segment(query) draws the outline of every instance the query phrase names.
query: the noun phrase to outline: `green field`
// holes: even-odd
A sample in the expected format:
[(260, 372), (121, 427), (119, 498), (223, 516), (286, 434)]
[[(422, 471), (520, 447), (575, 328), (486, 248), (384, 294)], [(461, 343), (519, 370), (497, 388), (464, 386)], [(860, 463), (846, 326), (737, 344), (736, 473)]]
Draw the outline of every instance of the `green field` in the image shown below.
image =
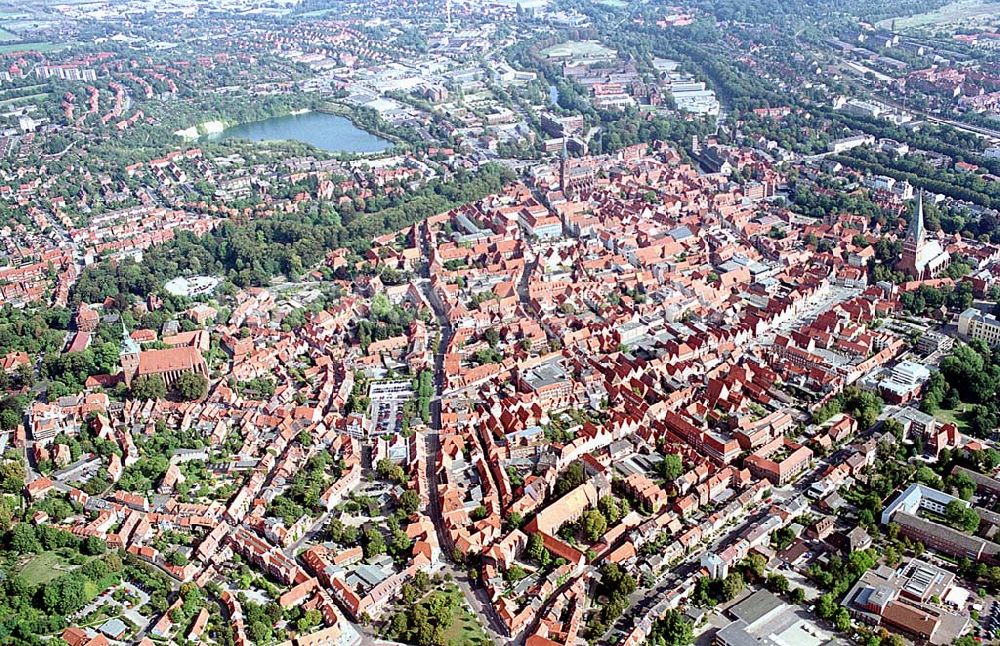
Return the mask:
[(46, 86), (45, 84), (35, 84), (35, 85), (12, 88), (4, 90), (0, 90), (0, 100), (8, 98), (14, 98), (38, 93), (43, 90)]
[[(984, 19), (989, 20), (995, 19), (1000, 13), (1000, 3), (983, 0), (957, 0), (936, 10), (916, 15), (895, 18), (896, 29), (903, 29), (919, 27), (935, 27), (947, 25), (957, 25), (972, 20)], [(888, 28), (893, 22), (893, 18), (878, 22), (879, 26)]]
[(596, 42), (586, 41), (571, 41), (564, 43), (554, 45), (542, 51), (543, 55), (550, 58), (557, 57), (562, 58), (566, 57), (574, 59), (599, 58), (609, 58), (615, 56), (616, 52)]
[(0, 42), (7, 42), (17, 40), (19, 39), (19, 36), (7, 30), (0, 27)]
[(5, 53), (24, 51), (32, 51), (44, 53), (58, 51), (67, 47), (69, 44), (62, 44), (43, 41), (41, 42), (15, 43), (9, 43), (0, 45), (0, 54)]
[(461, 592), (455, 584), (450, 584), (444, 587), (443, 592), (453, 599), (453, 607), (458, 608), (451, 626), (445, 633), (446, 643), (450, 646), (469, 646), (490, 644), (489, 640), (480, 624), (469, 608)]
[[(432, 596), (438, 603), (445, 597), (449, 611), (450, 625), (443, 632), (443, 643), (453, 646), (483, 646), (492, 643), (469, 606), (462, 592), (454, 582), (441, 580), (435, 577), (435, 582), (424, 594), (408, 604), (401, 599), (397, 600), (391, 613), (395, 618), (407, 615), (414, 606), (422, 606), (429, 611)], [(388, 628), (393, 622), (389, 621), (383, 628)]]
[(942, 408), (937, 410), (934, 414), (937, 420), (943, 423), (952, 423), (956, 424), (960, 432), (965, 432), (969, 426), (964, 419), (964, 413), (973, 406), (970, 404), (961, 404), (959, 408), (955, 409), (948, 409)]
[(5, 108), (15, 107), (39, 102), (51, 95), (48, 93), (39, 93), (36, 94), (2, 100), (0, 100), (0, 107)]
[(29, 585), (35, 585), (47, 583), (73, 568), (67, 567), (64, 562), (58, 554), (54, 552), (44, 552), (35, 557), (22, 568), (20, 575)]

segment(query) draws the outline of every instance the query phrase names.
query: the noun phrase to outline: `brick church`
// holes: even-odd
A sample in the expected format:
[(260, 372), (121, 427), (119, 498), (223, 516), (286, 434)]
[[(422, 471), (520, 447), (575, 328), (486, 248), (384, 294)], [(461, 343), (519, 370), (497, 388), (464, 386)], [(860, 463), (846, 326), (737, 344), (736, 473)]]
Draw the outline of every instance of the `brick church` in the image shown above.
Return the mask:
[(918, 197), (917, 209), (909, 225), (901, 257), (895, 268), (910, 278), (916, 280), (927, 280), (938, 277), (950, 264), (950, 256), (937, 239), (927, 239), (923, 214), (923, 195), (922, 190)]
[(160, 375), (169, 390), (178, 377), (187, 372), (192, 372), (208, 378), (207, 364), (198, 349), (193, 346), (184, 346), (165, 349), (142, 350), (139, 345), (128, 333), (123, 324), (122, 330), (123, 334), (120, 351), (120, 361), (126, 385), (131, 386), (132, 381), (139, 376)]

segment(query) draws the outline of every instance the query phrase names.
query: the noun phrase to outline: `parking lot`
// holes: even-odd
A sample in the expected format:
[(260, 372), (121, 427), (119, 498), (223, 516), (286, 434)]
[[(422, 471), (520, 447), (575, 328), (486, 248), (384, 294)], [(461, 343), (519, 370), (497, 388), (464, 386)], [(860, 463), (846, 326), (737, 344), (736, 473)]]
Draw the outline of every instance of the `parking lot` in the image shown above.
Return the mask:
[(988, 599), (983, 601), (983, 609), (980, 613), (978, 634), (986, 640), (994, 640), (1000, 633), (1000, 602), (993, 599)]
[(372, 422), (372, 432), (377, 435), (394, 434), (398, 433), (402, 424), (403, 411), (402, 405), (414, 397), (411, 381), (396, 380), (398, 381), (373, 382), (369, 388), (369, 397), (370, 401), (369, 416)]

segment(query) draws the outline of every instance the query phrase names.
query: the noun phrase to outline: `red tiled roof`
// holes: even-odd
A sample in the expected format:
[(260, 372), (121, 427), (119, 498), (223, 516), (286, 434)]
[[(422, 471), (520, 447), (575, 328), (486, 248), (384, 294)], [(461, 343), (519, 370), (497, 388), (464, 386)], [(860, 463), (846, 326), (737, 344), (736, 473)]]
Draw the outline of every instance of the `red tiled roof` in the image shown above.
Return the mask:
[(203, 359), (196, 348), (188, 346), (174, 348), (143, 351), (140, 355), (140, 361), (138, 371), (139, 375), (164, 373), (168, 372), (189, 370), (202, 363)]

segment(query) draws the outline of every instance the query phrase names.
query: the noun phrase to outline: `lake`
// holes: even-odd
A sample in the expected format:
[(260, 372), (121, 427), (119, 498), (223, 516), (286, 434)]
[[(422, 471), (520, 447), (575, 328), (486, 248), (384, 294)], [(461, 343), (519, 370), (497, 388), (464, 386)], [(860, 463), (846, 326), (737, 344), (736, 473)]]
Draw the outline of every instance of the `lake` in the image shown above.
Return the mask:
[(384, 151), (392, 146), (392, 142), (380, 138), (357, 127), (348, 119), (341, 116), (319, 112), (306, 112), (306, 113), (274, 117), (259, 121), (241, 124), (225, 129), (220, 133), (206, 136), (210, 140), (219, 140), (233, 138), (241, 138), (259, 142), (268, 141), (296, 141), (309, 144), (327, 151), (337, 153), (371, 153)]

